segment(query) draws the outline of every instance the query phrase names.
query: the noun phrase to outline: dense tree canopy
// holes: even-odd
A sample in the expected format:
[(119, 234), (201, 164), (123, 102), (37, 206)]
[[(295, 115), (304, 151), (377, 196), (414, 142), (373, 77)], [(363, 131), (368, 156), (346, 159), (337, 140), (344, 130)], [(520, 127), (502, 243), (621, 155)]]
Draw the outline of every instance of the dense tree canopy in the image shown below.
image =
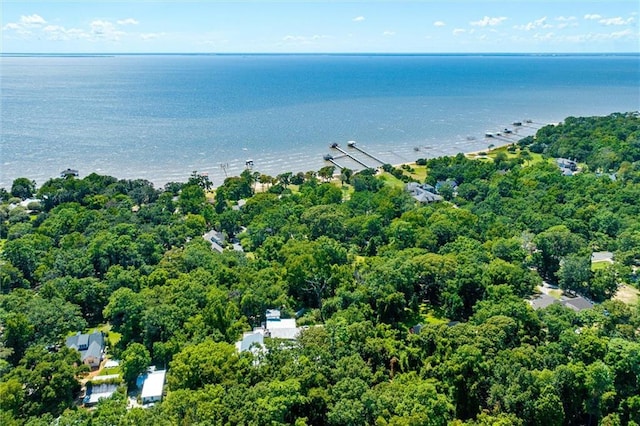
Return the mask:
[[(248, 170), (213, 191), (208, 177), (194, 173), (187, 183), (172, 183), (159, 190), (145, 180), (124, 180), (93, 174), (83, 178), (51, 179), (37, 189), (26, 177), (15, 181), (10, 194), (22, 198), (35, 194), (41, 200), (39, 209), (17, 207), (5, 189), (0, 217), (0, 424), (103, 424), (524, 425), (640, 425), (640, 307), (612, 299), (621, 283), (637, 286), (640, 261), (640, 122), (637, 114), (615, 114), (608, 117), (569, 118), (560, 126), (547, 126), (491, 158), (470, 159), (463, 155), (421, 160), (415, 168), (386, 166), (384, 170), (342, 171), (339, 182), (331, 182), (334, 166), (307, 173), (282, 173), (275, 178)], [(65, 336), (94, 327), (110, 328), (110, 355), (122, 361), (121, 370), (130, 387), (149, 364), (168, 368), (166, 399), (152, 408), (127, 410), (125, 391), (99, 403), (92, 413), (75, 407), (83, 373), (78, 352), (64, 347)], [(238, 353), (233, 345), (244, 332), (262, 323), (269, 308), (279, 308), (285, 318), (297, 316), (304, 329), (296, 342), (266, 338), (264, 351)], [(535, 311), (528, 302), (544, 279), (557, 293), (580, 294), (599, 303), (579, 313), (558, 303)], [(411, 179), (434, 185), (445, 182), (446, 203), (419, 204), (401, 186)], [(577, 159), (581, 171), (564, 177), (552, 157)], [(593, 251), (612, 251), (613, 262), (591, 264)], [(212, 250), (212, 238), (224, 251)]]

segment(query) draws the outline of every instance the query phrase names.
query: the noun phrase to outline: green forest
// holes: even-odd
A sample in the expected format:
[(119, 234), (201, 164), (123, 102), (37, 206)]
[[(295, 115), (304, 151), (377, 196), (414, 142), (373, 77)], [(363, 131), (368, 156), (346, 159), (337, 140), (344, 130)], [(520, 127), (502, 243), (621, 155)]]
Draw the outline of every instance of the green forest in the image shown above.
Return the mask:
[[(187, 182), (170, 182), (159, 190), (146, 180), (126, 180), (97, 174), (52, 179), (40, 184), (22, 176), (0, 191), (0, 415), (1, 425), (457, 425), (640, 425), (640, 305), (638, 301), (640, 254), (640, 114), (617, 113), (604, 117), (566, 118), (561, 124), (540, 127), (536, 134), (479, 155), (419, 159), (415, 164), (355, 172), (328, 166), (318, 171), (270, 176), (248, 169), (214, 189), (208, 177), (194, 172)], [(70, 335), (97, 330), (105, 333), (109, 359), (121, 361), (113, 370), (123, 377), (118, 391), (91, 409), (83, 408), (81, 394), (92, 370), (64, 342)], [(296, 340), (264, 339), (264, 350), (238, 352), (234, 344), (248, 331), (264, 322), (266, 309), (280, 309), (284, 318), (295, 318), (302, 331)], [(127, 393), (150, 364), (168, 371), (164, 399), (149, 408), (128, 407)], [(531, 302), (545, 286), (556, 299), (582, 297), (594, 306), (579, 311), (559, 302), (535, 309)], [(442, 202), (419, 203), (404, 188), (409, 181), (438, 187)], [(572, 173), (562, 173), (556, 158), (566, 158), (578, 165)], [(203, 235), (215, 228), (221, 253)], [(592, 254), (610, 251), (607, 261), (594, 263)]]

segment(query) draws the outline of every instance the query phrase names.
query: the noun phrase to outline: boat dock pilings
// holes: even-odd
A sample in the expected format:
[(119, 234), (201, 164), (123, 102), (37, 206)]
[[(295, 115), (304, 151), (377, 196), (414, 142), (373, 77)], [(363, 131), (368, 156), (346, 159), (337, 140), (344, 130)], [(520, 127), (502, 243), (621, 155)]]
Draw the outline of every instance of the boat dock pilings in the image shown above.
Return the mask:
[(349, 141), (348, 143), (348, 147), (352, 148), (358, 151), (376, 161), (382, 165), (386, 164), (384, 162), (378, 158), (362, 149), (357, 146), (355, 141)]
[(343, 170), (341, 169), (345, 168), (335, 161), (336, 158), (342, 158), (345, 156), (335, 157), (334, 157), (330, 154), (328, 154), (324, 156), (324, 160), (329, 162), (336, 166), (339, 170)]
[(370, 167), (352, 155), (342, 149), (337, 143), (333, 143), (330, 147), (340, 152), (355, 162), (368, 169)]

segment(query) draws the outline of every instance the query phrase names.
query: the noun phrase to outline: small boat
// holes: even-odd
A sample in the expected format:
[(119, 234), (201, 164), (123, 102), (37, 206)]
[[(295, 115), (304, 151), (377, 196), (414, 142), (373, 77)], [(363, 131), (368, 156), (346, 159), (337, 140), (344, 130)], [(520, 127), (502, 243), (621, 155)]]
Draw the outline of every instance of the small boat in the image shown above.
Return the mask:
[(490, 132), (486, 132), (485, 134), (485, 138), (493, 138), (494, 136), (494, 134)]
[(348, 141), (347, 143), (348, 147), (355, 147), (356, 143), (356, 141)]
[(504, 131), (505, 134), (510, 134), (514, 132), (511, 129), (505, 128)]
[(518, 121), (514, 122), (513, 121), (512, 125), (517, 127), (518, 126), (522, 126), (522, 122)]

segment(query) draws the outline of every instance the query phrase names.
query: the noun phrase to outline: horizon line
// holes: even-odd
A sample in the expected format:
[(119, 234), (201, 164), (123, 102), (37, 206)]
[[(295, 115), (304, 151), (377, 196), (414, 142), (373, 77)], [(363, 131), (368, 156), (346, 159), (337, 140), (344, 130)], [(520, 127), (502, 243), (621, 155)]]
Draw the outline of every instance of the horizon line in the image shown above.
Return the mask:
[(329, 55), (338, 56), (362, 56), (369, 55), (392, 56), (433, 56), (444, 55), (448, 56), (459, 55), (469, 56), (470, 55), (491, 55), (495, 56), (508, 55), (546, 56), (561, 55), (580, 55), (587, 56), (610, 55), (631, 55), (640, 56), (640, 51), (618, 52), (506, 52), (491, 52), (486, 52), (0, 52), (0, 56), (19, 55), (23, 56), (28, 55), (52, 55), (85, 56), (124, 55), (191, 55), (214, 56), (233, 56), (248, 55), (252, 56), (281, 55), (290, 55), (325, 56)]

